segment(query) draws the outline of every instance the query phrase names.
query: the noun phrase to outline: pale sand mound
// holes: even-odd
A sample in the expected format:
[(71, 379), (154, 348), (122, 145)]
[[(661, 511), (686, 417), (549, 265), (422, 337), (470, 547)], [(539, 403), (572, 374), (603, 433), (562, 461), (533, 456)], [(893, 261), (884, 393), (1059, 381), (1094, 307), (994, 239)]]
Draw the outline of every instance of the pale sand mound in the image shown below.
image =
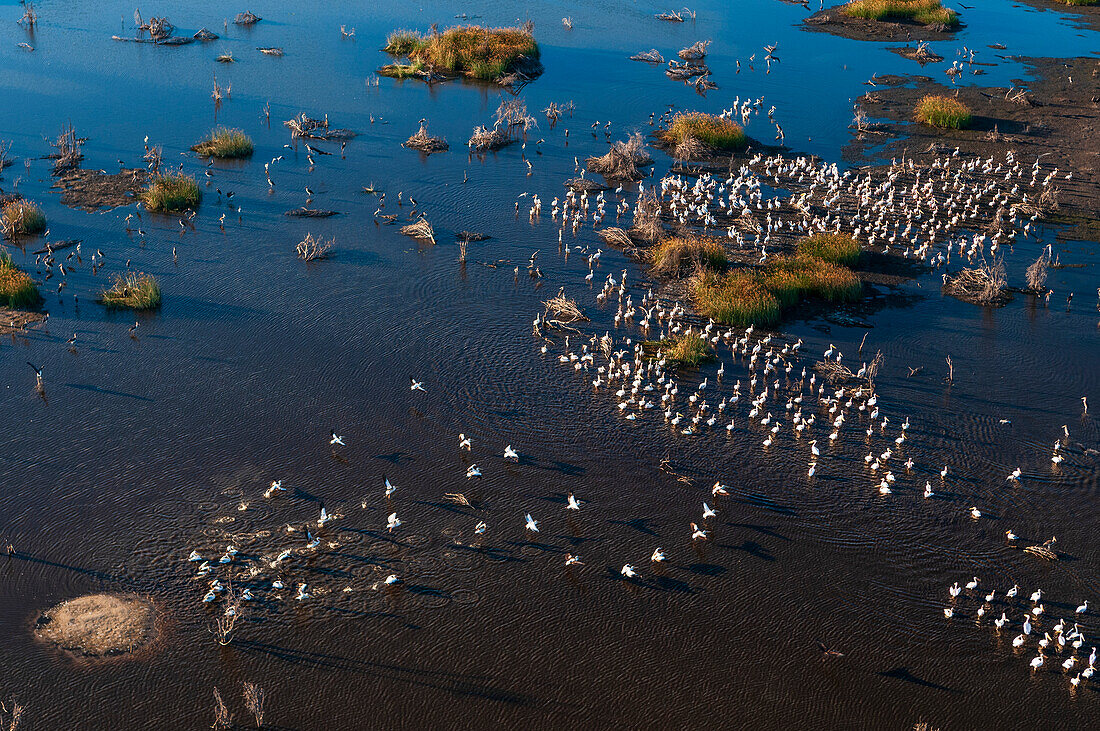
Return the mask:
[(92, 656), (112, 655), (134, 651), (155, 638), (155, 607), (148, 598), (133, 595), (93, 594), (66, 601), (46, 611), (39, 617), (35, 630), (36, 636), (68, 650)]

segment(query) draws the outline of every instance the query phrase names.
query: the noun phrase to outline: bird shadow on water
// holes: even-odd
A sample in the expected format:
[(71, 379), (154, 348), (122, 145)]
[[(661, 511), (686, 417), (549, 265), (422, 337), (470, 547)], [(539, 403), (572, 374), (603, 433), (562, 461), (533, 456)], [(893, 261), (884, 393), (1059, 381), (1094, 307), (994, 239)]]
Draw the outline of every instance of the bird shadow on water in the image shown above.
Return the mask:
[(763, 546), (753, 541), (744, 541), (741, 545), (725, 544), (715, 544), (721, 548), (743, 551), (756, 558), (771, 562), (778, 560)]
[(912, 674), (910, 670), (906, 667), (899, 666), (891, 670), (878, 672), (877, 675), (888, 678), (896, 679), (933, 689), (958, 694), (963, 692), (937, 683), (922, 679)]
[(81, 384), (68, 383), (64, 384), (67, 388), (83, 390), (105, 395), (125, 397), (142, 401), (153, 402), (155, 399), (135, 394), (107, 389), (89, 384)]
[(400, 450), (385, 454), (374, 455), (373, 459), (378, 459), (387, 461), (395, 465), (399, 465), (403, 463), (415, 461), (415, 458), (409, 453)]
[(649, 525), (653, 522), (647, 518), (638, 518), (629, 521), (617, 520), (609, 520), (608, 522), (613, 525), (617, 525), (631, 528), (650, 536), (659, 537), (659, 534)]
[[(372, 676), (398, 683), (403, 683), (446, 692), (456, 695), (521, 706), (544, 705), (545, 701), (526, 694), (499, 687), (491, 676), (420, 668), (390, 663), (379, 663), (356, 659), (328, 653), (300, 650), (256, 641), (238, 640), (233, 643), (237, 649), (247, 654), (264, 655), (297, 665)], [(569, 711), (568, 706), (563, 706), (559, 711)]]
[(764, 535), (789, 542), (794, 540), (776, 531), (771, 527), (763, 525), (744, 523), (740, 523), (726, 522), (725, 526), (733, 528), (743, 528), (755, 531)]

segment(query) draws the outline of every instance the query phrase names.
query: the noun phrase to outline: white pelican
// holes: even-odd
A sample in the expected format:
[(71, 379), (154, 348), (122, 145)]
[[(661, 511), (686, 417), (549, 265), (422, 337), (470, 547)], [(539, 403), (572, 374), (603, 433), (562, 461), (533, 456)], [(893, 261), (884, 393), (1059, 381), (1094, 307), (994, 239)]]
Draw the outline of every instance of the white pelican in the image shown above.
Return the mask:
[(324, 506), (322, 505), (320, 515), (317, 521), (317, 526), (322, 527), (328, 522), (332, 519), (327, 512)]
[(525, 516), (525, 526), (526, 530), (534, 532), (539, 532), (538, 521), (533, 518), (529, 512)]
[(342, 436), (339, 435), (338, 436), (334, 430), (331, 434), (330, 445), (339, 445), (344, 446), (345, 444)]
[(1044, 659), (1041, 654), (1033, 658), (1030, 664), (1031, 668), (1036, 670), (1040, 668), (1044, 663)]
[(1014, 648), (1018, 648), (1022, 646), (1025, 642), (1025, 637), (1023, 634), (1019, 634), (1013, 639), (1012, 644)]
[(306, 591), (307, 587), (307, 583), (300, 583), (298, 586), (296, 598), (299, 601), (311, 598), (311, 595)]
[(284, 588), (284, 583), (280, 580), (275, 580), (272, 584), (272, 589), (280, 590)]
[(576, 500), (574, 493), (569, 493), (567, 497), (567, 509), (572, 510), (580, 510), (581, 503)]
[(390, 513), (387, 518), (387, 528), (390, 533), (396, 528), (402, 525), (402, 521), (398, 518), (396, 512)]
[(479, 521), (476, 525), (474, 529), (475, 534), (481, 535), (485, 533), (487, 529), (487, 524), (483, 521)]
[(975, 506), (971, 506), (969, 510), (970, 514), (973, 519), (977, 519), (981, 518), (981, 513), (979, 509)]
[(504, 451), (504, 459), (509, 460), (515, 462), (519, 462), (519, 456), (517, 452), (513, 449), (511, 445), (507, 445)]
[(965, 588), (972, 591), (978, 587), (979, 581), (978, 577), (974, 576), (972, 580), (965, 585)]
[(654, 550), (651, 556), (651, 562), (662, 562), (667, 559), (665, 555), (660, 546)]
[(426, 392), (426, 390), (421, 382), (417, 381), (410, 375), (410, 383), (411, 385), (410, 390), (417, 391)]
[(459, 448), (467, 451), (471, 451), (472, 447), (472, 441), (461, 432), (459, 435)]
[(1088, 608), (1088, 600), (1085, 600), (1083, 604), (1077, 607), (1075, 611), (1076, 614), (1083, 614), (1087, 612)]
[(394, 585), (401, 582), (399, 577), (395, 574), (389, 574), (384, 580), (385, 585)]
[(622, 568), (620, 573), (624, 576), (628, 578), (633, 578), (636, 576), (636, 572), (633, 566), (629, 564), (625, 564)]
[(202, 556), (194, 549), (189, 556), (188, 561), (193, 562), (198, 562), (203, 561)]
[(566, 554), (565, 566), (578, 565), (584, 565), (579, 556), (575, 556), (571, 554)]
[(703, 506), (703, 520), (711, 517), (715, 517), (717, 514), (716, 510), (710, 508), (704, 501)]
[(473, 464), (468, 467), (466, 474), (467, 478), (470, 479), (476, 477), (481, 478), (481, 472), (477, 465)]
[(1042, 595), (1042, 589), (1038, 589), (1030, 595), (1030, 601), (1034, 603), (1038, 603), (1041, 599)]
[(390, 498), (397, 488), (392, 484), (386, 476), (383, 476), (384, 480), (384, 493), (385, 497)]
[(712, 489), (712, 496), (719, 496), (717, 495), (727, 496), (729, 495), (728, 488), (720, 483), (721, 482), (716, 482)]
[(692, 534), (691, 537), (692, 540), (707, 540), (707, 532), (699, 528), (696, 523), (691, 523)]

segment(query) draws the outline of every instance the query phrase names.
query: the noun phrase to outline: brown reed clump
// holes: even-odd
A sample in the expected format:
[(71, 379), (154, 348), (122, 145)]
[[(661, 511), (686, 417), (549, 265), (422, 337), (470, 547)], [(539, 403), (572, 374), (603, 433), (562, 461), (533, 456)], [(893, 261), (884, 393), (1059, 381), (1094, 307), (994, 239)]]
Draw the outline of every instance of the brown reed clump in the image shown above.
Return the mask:
[(72, 124), (68, 124), (52, 145), (58, 151), (51, 156), (55, 159), (53, 171), (53, 175), (59, 175), (70, 170), (77, 168), (84, 157), (81, 148), (85, 140), (76, 136), (75, 129)]
[(704, 58), (707, 54), (708, 48), (711, 43), (710, 39), (705, 41), (699, 41), (686, 48), (679, 51), (678, 55), (682, 60), (689, 61), (698, 61)]
[(1045, 283), (1050, 262), (1050, 258), (1045, 249), (1040, 256), (1026, 271), (1027, 289), (1031, 292), (1039, 294), (1045, 291)]
[(694, 235), (668, 237), (660, 241), (647, 252), (652, 273), (657, 276), (678, 276), (687, 272), (703, 269), (722, 271), (728, 266), (727, 254), (719, 238)]
[(426, 122), (422, 120), (418, 132), (410, 137), (404, 144), (405, 147), (415, 149), (427, 153), (439, 152), (449, 150), (449, 145), (443, 137), (433, 136), (429, 135), (427, 129)]
[(227, 729), (232, 727), (232, 721), (233, 717), (225, 703), (218, 689), (214, 687), (213, 693), (215, 701), (215, 716), (212, 728), (217, 729)]
[(954, 277), (944, 274), (942, 291), (961, 300), (981, 305), (1003, 305), (1007, 300), (1007, 277), (1005, 268), (1002, 260), (998, 259), (991, 264), (985, 263), (975, 268), (963, 269)]
[(643, 136), (639, 133), (635, 133), (628, 140), (615, 142), (605, 155), (598, 157), (590, 157), (586, 159), (587, 170), (603, 175), (607, 180), (635, 181), (646, 177), (639, 171), (638, 167), (652, 164), (653, 160), (651, 156), (645, 152), (645, 142)]
[(400, 233), (420, 240), (427, 241), (434, 245), (436, 241), (432, 227), (425, 217), (421, 217), (416, 223), (404, 226), (400, 229)]
[(663, 233), (663, 226), (660, 220), (660, 201), (655, 191), (651, 188), (640, 195), (636, 204), (632, 225), (630, 230), (633, 235), (644, 241), (652, 243), (657, 241)]
[(334, 244), (334, 238), (324, 242), (320, 237), (316, 237), (311, 233), (307, 233), (306, 237), (296, 246), (297, 257), (307, 262), (326, 259)]
[(543, 324), (552, 327), (563, 327), (582, 321), (586, 322), (590, 320), (581, 309), (575, 299), (566, 297), (564, 293), (564, 287), (562, 287), (554, 298), (544, 302)]

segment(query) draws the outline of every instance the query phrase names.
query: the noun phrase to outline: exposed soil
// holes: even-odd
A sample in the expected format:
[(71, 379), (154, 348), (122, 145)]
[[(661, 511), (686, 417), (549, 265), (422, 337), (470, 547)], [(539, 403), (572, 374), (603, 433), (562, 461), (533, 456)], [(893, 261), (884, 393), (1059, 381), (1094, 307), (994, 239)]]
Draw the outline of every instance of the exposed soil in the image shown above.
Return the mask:
[(61, 202), (70, 207), (91, 212), (116, 208), (134, 203), (146, 185), (149, 175), (143, 168), (122, 169), (118, 174), (110, 174), (96, 170), (76, 169), (66, 172), (60, 176), (55, 186), (62, 189)]
[[(1100, 58), (1040, 59), (1021, 58), (1036, 81), (1014, 80), (1016, 88), (988, 87), (961, 87), (954, 89), (922, 76), (880, 77), (874, 90), (859, 100), (870, 118), (879, 118), (878, 134), (866, 135), (847, 149), (846, 158), (911, 156), (918, 160), (958, 148), (963, 155), (1002, 156), (1010, 148), (1029, 164), (1041, 155), (1044, 165), (1059, 167), (1058, 185), (1063, 212), (1092, 219), (1100, 218)], [(941, 130), (911, 121), (916, 102), (926, 94), (956, 94), (975, 112), (970, 128), (963, 130)], [(885, 149), (869, 149), (886, 141)], [(1014, 101), (1021, 88), (1027, 92)], [(1073, 173), (1070, 180), (1064, 180), (1065, 173)]]
[(890, 41), (941, 40), (953, 37), (955, 32), (964, 26), (923, 25), (909, 21), (880, 21), (850, 17), (841, 12), (842, 4), (831, 8), (819, 11), (806, 18), (803, 22), (807, 30), (825, 32), (855, 40), (880, 41)]
[(34, 631), (37, 638), (84, 656), (101, 657), (131, 653), (152, 641), (156, 636), (156, 608), (150, 599), (136, 595), (92, 594), (66, 601), (42, 613), (36, 622)]
[(45, 316), (41, 312), (20, 310), (14, 309), (4, 306), (0, 306), (0, 335), (6, 335), (23, 331), (27, 326), (44, 320)]

